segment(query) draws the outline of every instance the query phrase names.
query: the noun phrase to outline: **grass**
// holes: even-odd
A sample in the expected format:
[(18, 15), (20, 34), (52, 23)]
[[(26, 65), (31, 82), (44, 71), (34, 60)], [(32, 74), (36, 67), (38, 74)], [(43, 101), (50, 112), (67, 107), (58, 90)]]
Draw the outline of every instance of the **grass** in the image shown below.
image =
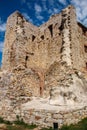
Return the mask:
[(7, 130), (29, 130), (29, 129), (24, 127), (24, 126), (17, 125), (11, 126), (13, 125), (7, 125)]
[(43, 128), (40, 130), (53, 130), (53, 128), (51, 127), (47, 128)]
[[(36, 125), (32, 124), (30, 125), (24, 122), (22, 118), (21, 120), (18, 115), (16, 121), (12, 122), (4, 120), (2, 120), (4, 119), (0, 117), (0, 124), (5, 124), (6, 125), (6, 129), (2, 129), (5, 130), (32, 130), (37, 127)], [(74, 125), (72, 124), (68, 126), (66, 125), (62, 126), (62, 128), (58, 130), (87, 130), (87, 118), (85, 118), (77, 124)], [(40, 130), (53, 130), (53, 128), (49, 127), (51, 128), (43, 128)]]
[(85, 119), (81, 119), (83, 120), (78, 123), (78, 124), (66, 126), (66, 125), (61, 128), (60, 130), (87, 130), (87, 118), (83, 118)]
[(31, 130), (37, 127), (35, 126), (37, 125), (25, 125), (21, 124), (23, 125), (13, 124), (15, 125), (7, 125), (7, 130)]
[[(26, 123), (23, 121), (24, 120), (19, 118), (19, 116), (16, 117), (16, 120), (14, 122), (11, 122), (3, 119), (2, 117), (0, 117), (0, 124), (5, 124), (6, 125), (6, 129), (5, 130), (31, 130), (37, 127), (35, 124), (32, 124), (30, 125)], [(3, 130), (4, 130), (4, 129)]]

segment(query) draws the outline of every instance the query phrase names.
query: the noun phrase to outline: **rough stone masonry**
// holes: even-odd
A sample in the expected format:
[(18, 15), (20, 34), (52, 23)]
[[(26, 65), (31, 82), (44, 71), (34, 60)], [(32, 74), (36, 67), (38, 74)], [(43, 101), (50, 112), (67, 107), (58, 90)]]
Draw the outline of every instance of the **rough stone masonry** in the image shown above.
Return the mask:
[(8, 18), (7, 23), (7, 27), (5, 37), (4, 50), (3, 54), (2, 67), (0, 71), (0, 116), (1, 116), (8, 120), (15, 120), (17, 115), (24, 119), (24, 121), (28, 123), (32, 123), (47, 127), (48, 126), (52, 126), (54, 122), (58, 122), (60, 127), (64, 124), (76, 123), (83, 118), (87, 116), (87, 28), (80, 23), (76, 22), (76, 15), (75, 8), (71, 5), (66, 8), (59, 14), (54, 15), (44, 24), (39, 27), (33, 25), (26, 20), (19, 12), (15, 12), (10, 16)]

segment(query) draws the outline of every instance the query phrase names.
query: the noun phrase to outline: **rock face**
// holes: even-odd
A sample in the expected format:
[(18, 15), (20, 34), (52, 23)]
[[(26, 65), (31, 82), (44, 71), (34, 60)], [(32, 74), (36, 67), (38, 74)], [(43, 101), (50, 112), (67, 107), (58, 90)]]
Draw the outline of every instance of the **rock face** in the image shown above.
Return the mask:
[[(0, 104), (1, 115), (5, 115), (8, 109), (8, 114), (14, 107), (19, 111), (23, 108), (24, 104), (33, 102), (34, 98), (36, 98), (35, 103), (36, 101), (44, 103), (44, 107), (48, 105), (47, 109), (50, 109), (50, 106), (59, 110), (59, 106), (66, 107), (71, 109), (74, 107), (75, 109), (87, 105), (87, 29), (82, 25), (76, 21), (76, 16), (75, 9), (73, 6), (69, 6), (59, 14), (53, 15), (49, 20), (49, 21), (39, 27), (37, 27), (26, 21), (24, 17), (18, 12), (13, 13), (7, 20), (7, 31), (6, 29), (4, 48), (2, 64), (2, 69), (0, 73), (0, 100), (1, 100)], [(30, 105), (35, 109), (35, 106)], [(5, 106), (2, 105), (4, 101)], [(13, 115), (17, 115), (17, 110), (15, 114)], [(4, 111), (2, 114), (2, 109)], [(41, 97), (41, 101), (40, 100)]]

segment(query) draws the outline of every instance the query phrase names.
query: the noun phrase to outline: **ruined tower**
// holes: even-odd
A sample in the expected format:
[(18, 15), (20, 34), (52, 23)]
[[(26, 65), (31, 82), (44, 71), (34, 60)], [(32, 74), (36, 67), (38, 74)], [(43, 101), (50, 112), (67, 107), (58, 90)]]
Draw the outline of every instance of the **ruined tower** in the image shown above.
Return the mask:
[[(75, 69), (82, 72), (86, 72), (87, 68), (86, 49), (87, 51), (86, 38), (86, 28), (84, 27), (79, 23), (77, 23), (76, 18), (75, 8), (72, 6), (68, 6), (67, 8), (63, 10), (60, 14), (57, 14), (51, 17), (48, 22), (47, 22), (39, 27), (37, 27), (26, 21), (24, 17), (18, 12), (13, 13), (8, 19), (7, 22), (7, 32), (6, 30), (4, 49), (3, 55), (2, 66), (2, 70), (8, 71), (14, 73), (16, 78), (15, 85), (16, 86), (17, 86), (19, 82), (19, 87), (22, 86), (25, 91), (24, 95), (26, 95), (26, 90), (27, 91), (31, 91), (29, 92), (33, 95), (38, 96), (43, 95), (47, 97), (48, 95), (49, 97), (49, 92), (56, 86), (58, 87), (60, 84), (60, 77), (64, 78), (63, 77), (64, 73), (63, 68), (65, 71), (69, 70), (74, 71)], [(25, 73), (26, 69), (30, 73), (27, 75)], [(20, 86), (20, 81), (19, 77), (23, 80)], [(19, 75), (17, 79), (16, 73), (20, 73), (20, 76)], [(60, 75), (60, 72), (62, 76), (58, 76)], [(34, 87), (36, 88), (34, 91)]]
[[(49, 104), (55, 108), (55, 106), (67, 106), (67, 108), (75, 106), (79, 107), (80, 106), (85, 106), (87, 101), (87, 76), (86, 78), (87, 72), (87, 28), (82, 25), (82, 24), (77, 22), (75, 8), (71, 5), (66, 8), (59, 14), (54, 15), (44, 24), (39, 27), (35, 26), (30, 23), (18, 12), (13, 13), (7, 20), (7, 27), (5, 37), (4, 50), (3, 54), (2, 67), (2, 72), (0, 80), (0, 89), (4, 91), (0, 93), (0, 97), (4, 100), (4, 97), (2, 93), (4, 93), (5, 97), (12, 103), (17, 99), (16, 104), (18, 108), (18, 103), (23, 104), (26, 102), (30, 103), (29, 101), (33, 100), (32, 96), (38, 101), (39, 97), (45, 100), (45, 105)], [(27, 99), (27, 101), (24, 100)]]

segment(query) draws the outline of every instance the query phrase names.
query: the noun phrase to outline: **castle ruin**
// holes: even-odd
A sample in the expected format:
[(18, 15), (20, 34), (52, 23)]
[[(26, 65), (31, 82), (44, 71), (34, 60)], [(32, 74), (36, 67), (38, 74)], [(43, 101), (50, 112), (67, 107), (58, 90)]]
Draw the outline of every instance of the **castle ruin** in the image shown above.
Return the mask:
[[(3, 56), (2, 65), (2, 69), (0, 73), (0, 115), (6, 118), (6, 117), (10, 120), (15, 119), (16, 115), (20, 115), (26, 122), (31, 123), (42, 124), (45, 126), (51, 126), (54, 121), (58, 122), (60, 126), (69, 122), (69, 124), (78, 121), (87, 115), (87, 56), (87, 28), (82, 25), (82, 24), (77, 22), (75, 8), (71, 5), (66, 8), (59, 14), (54, 15), (44, 24), (39, 27), (35, 26), (30, 23), (18, 12), (13, 13), (7, 20), (7, 27), (5, 37), (4, 49)], [(77, 110), (77, 120), (72, 116), (70, 121), (68, 120), (70, 112), (74, 113), (74, 110)], [(68, 111), (67, 120), (62, 116), (66, 114), (66, 111)], [(79, 111), (83, 111), (82, 112), (84, 116), (79, 117)], [(30, 112), (28, 113), (29, 119), (27, 116), (26, 112)], [(62, 115), (60, 121), (60, 115)], [(73, 122), (72, 120), (73, 117)]]

